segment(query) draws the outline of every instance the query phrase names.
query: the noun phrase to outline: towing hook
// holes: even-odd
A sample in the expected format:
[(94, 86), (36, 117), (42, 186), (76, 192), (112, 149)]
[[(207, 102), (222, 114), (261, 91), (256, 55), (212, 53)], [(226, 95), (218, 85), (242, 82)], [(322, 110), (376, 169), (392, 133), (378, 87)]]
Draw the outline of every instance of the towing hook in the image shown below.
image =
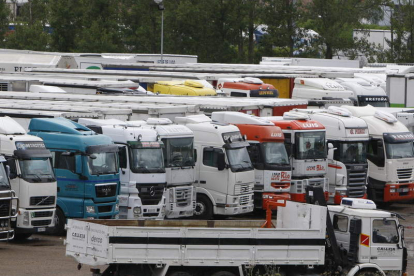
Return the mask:
[(82, 264), (80, 263), (78, 263), (77, 268), (79, 271), (82, 267)]

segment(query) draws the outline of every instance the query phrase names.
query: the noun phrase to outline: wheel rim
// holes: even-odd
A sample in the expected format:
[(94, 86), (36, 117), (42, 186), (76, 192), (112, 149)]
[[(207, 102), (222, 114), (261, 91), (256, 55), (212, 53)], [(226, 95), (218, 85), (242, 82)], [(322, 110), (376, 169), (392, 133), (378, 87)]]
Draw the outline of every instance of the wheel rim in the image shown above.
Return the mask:
[(205, 206), (202, 202), (196, 202), (196, 207), (194, 211), (194, 213), (196, 216), (200, 216), (204, 214), (205, 212), (206, 207)]

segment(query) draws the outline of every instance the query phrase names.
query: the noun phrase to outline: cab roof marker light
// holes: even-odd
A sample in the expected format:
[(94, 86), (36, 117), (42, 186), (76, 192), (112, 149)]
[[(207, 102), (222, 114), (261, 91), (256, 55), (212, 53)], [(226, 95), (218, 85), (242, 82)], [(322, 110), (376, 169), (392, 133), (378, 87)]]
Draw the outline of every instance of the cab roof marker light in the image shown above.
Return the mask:
[(398, 121), (395, 116), (389, 113), (383, 111), (377, 110), (374, 115), (374, 117), (381, 120), (391, 124), (396, 123)]
[(335, 106), (329, 106), (327, 112), (328, 110), (328, 113), (345, 117), (351, 117), (352, 115), (352, 113), (348, 110), (347, 109)]
[(374, 210), (376, 209), (376, 205), (372, 200), (357, 198), (343, 198), (340, 205), (346, 207), (358, 209), (370, 209)]
[(309, 115), (305, 114), (296, 113), (292, 112), (285, 112), (283, 115), (283, 119), (286, 120), (310, 120), (310, 119)]

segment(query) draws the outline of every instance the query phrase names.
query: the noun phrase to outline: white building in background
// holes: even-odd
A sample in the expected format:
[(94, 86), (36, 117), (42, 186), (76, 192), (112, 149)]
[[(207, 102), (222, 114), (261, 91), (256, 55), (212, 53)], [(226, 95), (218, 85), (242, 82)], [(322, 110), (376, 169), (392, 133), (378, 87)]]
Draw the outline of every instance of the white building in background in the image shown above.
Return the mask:
[(7, 5), (10, 7), (11, 13), (11, 21), (14, 21), (19, 14), (20, 7), (29, 2), (29, 0), (6, 0)]

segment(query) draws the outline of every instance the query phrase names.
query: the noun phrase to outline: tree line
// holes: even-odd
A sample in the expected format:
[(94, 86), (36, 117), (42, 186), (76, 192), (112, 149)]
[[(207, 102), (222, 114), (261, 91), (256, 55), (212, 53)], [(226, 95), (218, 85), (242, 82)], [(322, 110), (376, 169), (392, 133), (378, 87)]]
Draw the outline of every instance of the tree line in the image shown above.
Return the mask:
[[(199, 62), (239, 63), (258, 63), (262, 56), (309, 57), (331, 58), (339, 54), (353, 59), (364, 54), (370, 62), (414, 62), (414, 44), (411, 35), (414, 31), (414, 11), (413, 0), (296, 0), (164, 0), (164, 10), (160, 11), (158, 5), (152, 0), (30, 0), (20, 8), (18, 16), (13, 17), (5, 0), (0, 0), (0, 35), (4, 37), (0, 42), (0, 47), (5, 48), (41, 51), (98, 53), (160, 53), (162, 12), (164, 20), (164, 53), (198, 55)], [(391, 48), (385, 51), (376, 45), (368, 43), (366, 39), (354, 39), (353, 29), (365, 30), (374, 26), (384, 17), (384, 6), (392, 10), (390, 27), (394, 38), (388, 41)], [(255, 32), (258, 28), (263, 30), (264, 36), (258, 36)], [(13, 22), (14, 32), (8, 29)]]

